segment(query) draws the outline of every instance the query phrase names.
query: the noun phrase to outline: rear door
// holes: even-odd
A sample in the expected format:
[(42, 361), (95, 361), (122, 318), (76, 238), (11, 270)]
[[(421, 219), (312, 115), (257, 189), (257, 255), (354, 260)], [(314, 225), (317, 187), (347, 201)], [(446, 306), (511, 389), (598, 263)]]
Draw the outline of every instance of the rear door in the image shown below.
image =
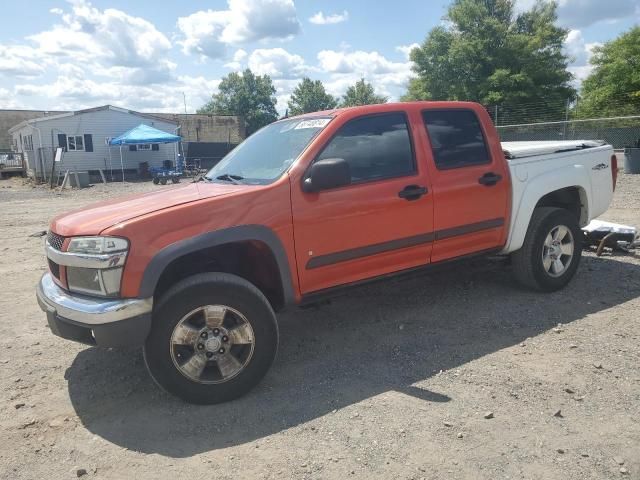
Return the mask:
[(499, 247), (505, 242), (510, 188), (508, 173), (504, 157), (491, 152), (487, 139), (489, 134), (483, 128), (476, 111), (467, 108), (423, 110), (422, 115), (430, 145), (434, 210), (434, 227), (435, 239), (431, 260), (435, 262), (483, 251)]
[(405, 112), (389, 112), (356, 117), (344, 121), (314, 159), (343, 158), (349, 163), (352, 177), (352, 185), (313, 193), (302, 192), (300, 179), (292, 180), (292, 204), (297, 263), (301, 292), (305, 294), (429, 263), (431, 250), (433, 205), (427, 180), (423, 143), (418, 155), (412, 139), (412, 124), (422, 129), (419, 112), (415, 110), (413, 123), (409, 123), (409, 114)]

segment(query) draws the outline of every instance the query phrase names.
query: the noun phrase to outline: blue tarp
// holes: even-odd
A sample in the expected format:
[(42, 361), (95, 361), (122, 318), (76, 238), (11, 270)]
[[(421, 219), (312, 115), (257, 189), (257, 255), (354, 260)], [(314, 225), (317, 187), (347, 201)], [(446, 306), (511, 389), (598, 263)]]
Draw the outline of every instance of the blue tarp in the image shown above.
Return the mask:
[(109, 146), (148, 144), (171, 143), (176, 143), (181, 141), (181, 136), (176, 135), (165, 132), (144, 124), (140, 124), (140, 125), (109, 141)]

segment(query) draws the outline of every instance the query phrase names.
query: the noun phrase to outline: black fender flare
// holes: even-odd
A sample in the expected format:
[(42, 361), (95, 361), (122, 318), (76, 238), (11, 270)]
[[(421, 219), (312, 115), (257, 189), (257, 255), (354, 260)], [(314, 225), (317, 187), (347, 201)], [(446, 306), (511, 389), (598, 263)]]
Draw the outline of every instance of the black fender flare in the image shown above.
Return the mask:
[(144, 298), (152, 297), (160, 277), (167, 266), (176, 259), (190, 253), (224, 244), (246, 241), (259, 241), (264, 243), (269, 247), (275, 258), (281, 279), (285, 306), (295, 303), (295, 297), (289, 262), (284, 248), (278, 236), (269, 228), (261, 225), (243, 225), (209, 232), (171, 244), (161, 250), (154, 256), (145, 269), (139, 291), (139, 297)]

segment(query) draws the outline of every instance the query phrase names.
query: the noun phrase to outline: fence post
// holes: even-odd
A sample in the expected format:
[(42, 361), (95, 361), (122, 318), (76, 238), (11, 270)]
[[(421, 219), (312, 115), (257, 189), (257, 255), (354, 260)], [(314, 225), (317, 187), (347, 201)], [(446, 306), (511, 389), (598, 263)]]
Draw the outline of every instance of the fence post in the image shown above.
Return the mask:
[(498, 126), (498, 105), (495, 105), (494, 121), (494, 125), (497, 126)]
[(570, 100), (571, 99), (567, 98), (565, 108), (565, 121), (563, 129), (563, 140), (566, 140), (566, 131), (568, 122), (569, 114), (569, 110)]

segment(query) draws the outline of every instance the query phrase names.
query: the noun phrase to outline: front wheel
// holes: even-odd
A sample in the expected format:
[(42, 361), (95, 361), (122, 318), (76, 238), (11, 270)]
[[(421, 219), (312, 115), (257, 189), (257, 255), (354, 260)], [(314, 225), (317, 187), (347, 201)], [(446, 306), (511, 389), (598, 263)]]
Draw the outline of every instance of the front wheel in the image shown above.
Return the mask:
[(582, 250), (581, 231), (575, 216), (565, 209), (550, 207), (539, 207), (534, 210), (522, 248), (512, 254), (512, 264), (516, 279), (523, 285), (536, 290), (549, 292), (558, 290), (566, 286), (575, 274), (579, 264)]
[(170, 393), (188, 402), (198, 404), (214, 404), (236, 399), (252, 389), (264, 376), (275, 358), (278, 342), (278, 330), (274, 311), (266, 298), (254, 285), (237, 276), (223, 273), (208, 273), (196, 275), (180, 282), (165, 293), (155, 307), (152, 330), (144, 346), (144, 358), (149, 372), (158, 385)]

